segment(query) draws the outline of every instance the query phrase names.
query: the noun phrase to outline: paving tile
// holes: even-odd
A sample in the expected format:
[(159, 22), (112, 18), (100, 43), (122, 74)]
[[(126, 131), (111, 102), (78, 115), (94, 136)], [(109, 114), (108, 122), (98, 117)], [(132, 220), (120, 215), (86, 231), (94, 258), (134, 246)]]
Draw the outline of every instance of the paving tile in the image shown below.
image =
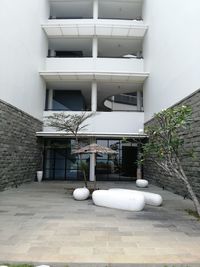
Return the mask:
[[(74, 201), (71, 193), (66, 193), (65, 188), (79, 187), (77, 183), (60, 182), (60, 183), (47, 182), (39, 184), (38, 183), (28, 184), (18, 188), (0, 192), (0, 261), (28, 261), (38, 262), (83, 263), (127, 264), (146, 263), (196, 263), (200, 262), (200, 256), (199, 252), (200, 242), (200, 223), (188, 215), (185, 211), (185, 206), (192, 208), (191, 202), (169, 192), (150, 185), (149, 191), (162, 194), (164, 201), (164, 206), (159, 208), (146, 206), (144, 211), (137, 213), (102, 208), (94, 206), (91, 199), (87, 201), (79, 202)], [(101, 182), (97, 187), (104, 188), (118, 187), (121, 188), (135, 188), (133, 183), (109, 183)]]
[(34, 213), (16, 213), (15, 216), (34, 216), (36, 214)]

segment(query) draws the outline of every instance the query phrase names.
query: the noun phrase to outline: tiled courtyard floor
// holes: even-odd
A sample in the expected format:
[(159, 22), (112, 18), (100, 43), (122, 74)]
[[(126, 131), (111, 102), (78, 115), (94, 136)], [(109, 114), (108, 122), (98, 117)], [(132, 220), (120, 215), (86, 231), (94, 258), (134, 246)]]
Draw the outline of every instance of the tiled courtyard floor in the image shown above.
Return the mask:
[[(0, 262), (20, 261), (21, 262), (38, 262), (49, 263), (53, 262), (62, 263), (163, 263), (200, 263), (200, 223), (186, 213), (185, 209), (192, 207), (191, 202), (173, 194), (153, 186), (145, 190), (160, 193), (164, 199), (164, 205), (158, 208), (154, 207), (146, 206), (144, 211), (137, 213), (108, 209), (94, 206), (91, 200), (80, 202), (74, 201), (68, 188), (73, 187), (73, 185), (65, 182), (57, 183), (39, 183), (28, 184), (18, 188), (0, 192)], [(103, 188), (108, 188), (117, 187), (134, 189), (134, 183), (103, 183), (98, 183), (98, 187)]]

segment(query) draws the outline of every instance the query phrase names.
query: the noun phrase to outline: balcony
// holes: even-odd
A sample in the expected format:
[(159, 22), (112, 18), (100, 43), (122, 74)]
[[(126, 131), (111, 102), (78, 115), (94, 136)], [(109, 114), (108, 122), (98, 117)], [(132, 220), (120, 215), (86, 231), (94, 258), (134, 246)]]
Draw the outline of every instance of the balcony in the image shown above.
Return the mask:
[(56, 81), (75, 80), (92, 80), (94, 79), (102, 81), (113, 81), (135, 82), (142, 83), (148, 77), (148, 73), (144, 73), (144, 64), (143, 59), (131, 58), (132, 59), (120, 58), (58, 58), (46, 58), (46, 64), (45, 69), (40, 72), (40, 75), (47, 81), (52, 80)]
[(136, 92), (135, 92), (127, 94), (123, 94), (115, 95), (106, 99), (104, 103), (105, 107), (106, 107), (113, 111), (144, 111), (143, 104), (143, 92), (139, 90)]
[[(92, 135), (103, 136), (116, 135), (120, 136), (133, 135), (137, 135), (141, 134), (144, 127), (144, 112), (96, 112), (94, 116), (89, 119), (85, 122), (88, 126), (86, 130), (81, 134), (86, 135)], [(37, 135), (46, 136), (61, 136), (66, 133), (55, 132), (57, 130), (48, 127), (44, 127), (43, 132)], [(57, 112), (48, 111), (44, 111), (44, 121), (47, 116), (51, 115)], [(79, 112), (64, 112), (67, 114), (81, 113)]]
[(122, 0), (124, 1), (116, 0), (100, 0), (102, 1), (94, 0), (75, 0), (77, 1), (67, 0), (62, 1), (60, 0), (49, 0), (50, 6), (50, 19), (79, 19), (77, 18), (83, 19), (96, 18), (107, 19), (111, 19), (132, 20), (142, 18), (143, 0)]
[(42, 25), (42, 27), (46, 33), (48, 37), (56, 37), (83, 36), (92, 37), (90, 36), (109, 37), (127, 37), (132, 38), (134, 37), (139, 38), (143, 38), (146, 32), (148, 27), (144, 23), (142, 20), (126, 20), (100, 19), (96, 20), (92, 19), (67, 19), (63, 20), (63, 19), (59, 20), (53, 19), (55, 20), (50, 20), (45, 24)]

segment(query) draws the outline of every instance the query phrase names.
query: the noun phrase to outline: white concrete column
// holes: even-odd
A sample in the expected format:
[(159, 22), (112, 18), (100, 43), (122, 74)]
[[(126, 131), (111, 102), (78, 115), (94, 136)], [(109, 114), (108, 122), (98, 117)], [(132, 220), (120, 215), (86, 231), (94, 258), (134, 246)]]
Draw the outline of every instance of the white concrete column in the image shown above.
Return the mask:
[(141, 93), (139, 90), (137, 93), (137, 110), (140, 111), (141, 111), (142, 107), (141, 98)]
[(112, 110), (114, 110), (115, 98), (115, 96), (113, 96), (111, 97), (112, 105)]
[(92, 182), (96, 181), (95, 171), (95, 167), (96, 163), (95, 160), (96, 162), (95, 157), (96, 157), (95, 154), (90, 154), (90, 171), (89, 180)]
[(50, 52), (50, 57), (55, 57), (56, 55), (56, 54), (55, 50), (51, 49)]
[[(95, 182), (96, 180), (95, 172), (96, 160), (96, 155), (94, 154), (90, 154), (90, 172), (89, 179), (91, 182)], [(96, 139), (95, 138), (91, 138), (90, 140), (90, 144), (96, 143)]]
[(93, 58), (97, 58), (98, 56), (98, 41), (97, 37), (95, 37), (93, 38), (92, 49), (92, 56)]
[(93, 19), (98, 19), (98, 8), (99, 10), (98, 5), (98, 0), (94, 0), (93, 3)]
[(93, 81), (95, 82), (92, 82), (91, 95), (91, 110), (92, 112), (96, 112), (97, 110), (97, 82)]
[(53, 106), (53, 89), (49, 89), (48, 102), (48, 110), (52, 110)]

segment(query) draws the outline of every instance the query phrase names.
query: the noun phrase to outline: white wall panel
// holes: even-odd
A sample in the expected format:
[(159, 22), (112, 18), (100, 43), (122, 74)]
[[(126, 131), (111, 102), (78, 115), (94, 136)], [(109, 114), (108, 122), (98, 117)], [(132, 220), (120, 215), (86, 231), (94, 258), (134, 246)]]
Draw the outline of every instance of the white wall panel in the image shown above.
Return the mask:
[(157, 112), (174, 104), (195, 91), (200, 87), (200, 15), (200, 0), (194, 0), (190, 1), (186, 0), (144, 0), (144, 23), (149, 24), (149, 29), (145, 39), (144, 45), (145, 71), (150, 72), (150, 76), (146, 82), (144, 92), (145, 121), (149, 120), (155, 112)]
[[(92, 133), (90, 132), (101, 134), (105, 133), (112, 134), (110, 133), (119, 134), (124, 134), (122, 133), (131, 134), (141, 134), (141, 129), (143, 129), (144, 121), (144, 113), (142, 112), (96, 112), (96, 115), (95, 115), (84, 123), (89, 125), (88, 126), (85, 130), (86, 133)], [(60, 112), (45, 111), (44, 114), (44, 121), (47, 116), (53, 115), (51, 114), (53, 113), (58, 113)], [(56, 130), (51, 128), (45, 127), (44, 128), (44, 132), (56, 132)], [(66, 114), (81, 114), (81, 112), (63, 112)]]
[(44, 23), (47, 19), (49, 15), (49, 6), (47, 0), (20, 0), (16, 1), (10, 0), (1, 0), (0, 17), (1, 32), (0, 51), (0, 99), (1, 99), (11, 104), (37, 118), (42, 120), (42, 114), (44, 106), (45, 92), (45, 88), (44, 83), (38, 72), (44, 65), (47, 52), (47, 42), (46, 37), (41, 27), (41, 23)]

